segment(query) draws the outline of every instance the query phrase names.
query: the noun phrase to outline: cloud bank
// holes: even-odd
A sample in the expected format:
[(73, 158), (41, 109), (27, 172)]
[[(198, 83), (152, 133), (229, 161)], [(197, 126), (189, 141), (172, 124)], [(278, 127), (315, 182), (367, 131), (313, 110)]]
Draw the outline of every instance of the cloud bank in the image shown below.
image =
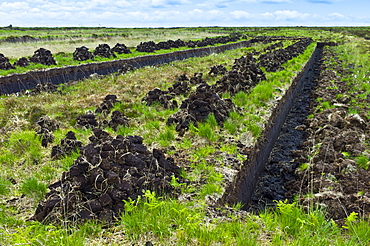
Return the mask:
[(336, 8), (333, 6), (342, 6), (347, 0), (302, 0), (298, 1), (290, 0), (219, 0), (213, 1), (207, 0), (203, 1), (181, 0), (143, 0), (139, 1), (127, 0), (85, 0), (81, 1), (49, 0), (22, 0), (14, 1), (8, 0), (0, 3), (0, 26), (6, 26), (10, 24), (17, 26), (99, 26), (122, 27), (159, 27), (188, 26), (272, 26), (290, 25), (294, 26), (303, 25), (370, 25), (370, 18), (366, 13), (362, 14), (348, 12), (350, 8)]

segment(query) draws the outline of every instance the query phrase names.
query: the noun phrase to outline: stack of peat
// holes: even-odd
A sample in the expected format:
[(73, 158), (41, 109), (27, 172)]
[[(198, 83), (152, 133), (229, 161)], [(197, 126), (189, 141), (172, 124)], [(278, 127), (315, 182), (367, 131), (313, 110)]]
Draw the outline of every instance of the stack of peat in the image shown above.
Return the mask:
[(201, 121), (205, 121), (210, 114), (214, 115), (216, 120), (219, 125), (222, 125), (228, 116), (230, 111), (235, 111), (235, 106), (230, 99), (222, 99), (208, 84), (204, 83), (199, 85), (196, 89), (196, 91), (191, 93), (189, 97), (183, 101), (178, 112), (168, 118), (167, 124), (176, 124), (176, 131), (178, 131), (180, 136), (184, 134), (189, 127), (191, 123), (197, 124), (197, 122)]
[(129, 54), (132, 52), (129, 49), (125, 44), (117, 43), (112, 49), (112, 51), (117, 53), (120, 54)]
[[(74, 131), (67, 132), (65, 139), (61, 140), (60, 145), (53, 146), (51, 155), (54, 160), (78, 150), (80, 154), (68, 171), (64, 172), (60, 180), (49, 186), (50, 192), (46, 194), (45, 199), (40, 202), (34, 215), (31, 219), (48, 223), (68, 223), (96, 219), (110, 223), (118, 219), (124, 210), (124, 203), (141, 195), (147, 190), (153, 191), (159, 194), (165, 193), (170, 195), (176, 192), (170, 184), (173, 176), (178, 176), (179, 170), (172, 158), (167, 158), (161, 150), (155, 149), (151, 151), (143, 144), (143, 139), (139, 136), (130, 136), (124, 137), (120, 135), (113, 137), (99, 127), (111, 126), (115, 131), (119, 125), (128, 125), (128, 119), (118, 110), (112, 112), (110, 121), (97, 122), (94, 112), (77, 118), (77, 127), (92, 128), (94, 134), (89, 137), (90, 143), (84, 146), (81, 141), (77, 140)], [(40, 135), (46, 136), (44, 146), (53, 141), (53, 137), (49, 137), (48, 133), (56, 129), (57, 125), (47, 117), (43, 117), (38, 122)], [(116, 95), (107, 95), (99, 107), (95, 111), (96, 115), (107, 116), (118, 101)]]
[(115, 58), (116, 56), (108, 44), (99, 44), (95, 49), (94, 53), (92, 53), (96, 56), (100, 56), (106, 58), (111, 58), (111, 57)]
[(51, 65), (56, 65), (56, 62), (53, 56), (52, 55), (51, 51), (43, 48), (40, 48), (34, 52), (34, 55), (30, 58), (30, 62), (37, 63), (44, 65), (50, 66)]
[(60, 180), (49, 186), (50, 192), (46, 195), (45, 200), (40, 202), (34, 215), (31, 219), (44, 222), (67, 223), (96, 219), (109, 223), (116, 221), (124, 210), (124, 201), (135, 200), (147, 190), (154, 191), (161, 195), (165, 191), (168, 195), (175, 190), (170, 184), (173, 175), (177, 176), (179, 168), (173, 162), (172, 158), (166, 158), (162, 151), (155, 149), (151, 151), (142, 143), (143, 139), (138, 136), (129, 136), (125, 137), (119, 136), (113, 137), (100, 129), (94, 129), (94, 135), (89, 138), (91, 142), (81, 148), (80, 155), (74, 162), (68, 172), (64, 172)]
[(83, 46), (76, 48), (76, 49), (73, 54), (73, 59), (79, 61), (93, 60), (94, 59), (94, 55), (89, 51), (87, 47)]
[(5, 57), (4, 55), (0, 53), (0, 69), (4, 70), (8, 70), (16, 68), (9, 62), (9, 58)]
[(179, 95), (187, 95), (190, 90), (189, 81), (189, 80), (185, 74), (184, 74), (180, 76), (179, 76), (174, 84), (170, 87), (169, 87), (167, 91), (164, 91), (158, 88), (156, 88), (148, 92), (147, 95), (141, 100), (144, 102), (149, 106), (155, 103), (160, 103), (164, 108), (169, 109), (173, 109), (178, 107), (177, 101), (176, 101), (175, 97)]
[(289, 60), (303, 53), (304, 53), (305, 49), (314, 41), (310, 38), (304, 38), (289, 46), (284, 49), (281, 49), (273, 50), (270, 52), (260, 55), (259, 60), (259, 66), (265, 67), (267, 72), (274, 72), (283, 70), (282, 64), (286, 63)]
[(261, 81), (266, 79), (264, 72), (260, 69), (256, 62), (256, 60), (250, 52), (248, 55), (235, 60), (234, 64), (231, 70), (226, 73), (221, 79), (217, 81), (213, 88), (217, 93), (221, 94), (227, 92), (234, 95), (240, 91), (248, 91), (257, 84)]

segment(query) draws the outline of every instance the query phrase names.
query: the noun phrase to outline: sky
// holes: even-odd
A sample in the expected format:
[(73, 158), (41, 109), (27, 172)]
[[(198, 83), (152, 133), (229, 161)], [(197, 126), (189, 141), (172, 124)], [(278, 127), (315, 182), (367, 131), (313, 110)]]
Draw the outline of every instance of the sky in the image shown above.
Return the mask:
[(7, 0), (0, 2), (0, 26), (6, 26), (10, 25), (22, 27), (105, 27), (187, 27), (210, 26), (370, 26), (370, 0), (238, 0), (217, 0), (213, 1), (207, 0), (112, 0), (84, 0), (80, 1), (52, 0)]

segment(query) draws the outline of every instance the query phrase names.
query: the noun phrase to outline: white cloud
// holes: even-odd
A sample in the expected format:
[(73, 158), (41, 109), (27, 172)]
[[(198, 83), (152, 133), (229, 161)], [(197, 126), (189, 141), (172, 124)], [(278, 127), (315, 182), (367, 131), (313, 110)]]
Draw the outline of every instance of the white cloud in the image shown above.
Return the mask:
[(46, 3), (50, 1), (48, 0), (25, 0), (25, 1), (33, 4), (38, 3)]
[(345, 16), (339, 13), (334, 12), (334, 13), (329, 14), (329, 17), (337, 18), (341, 18), (340, 19), (345, 17)]
[(37, 12), (41, 12), (42, 11), (38, 8), (32, 8), (28, 11), (30, 12), (37, 13)]
[[(370, 26), (370, 19), (364, 10), (361, 14), (359, 11), (350, 13), (349, 9), (332, 8), (337, 2), (346, 0), (302, 0), (298, 1), (290, 0), (206, 0), (199, 1), (189, 0), (86, 0), (6, 0), (0, 4), (0, 26), (12, 24), (16, 26), (76, 26), (80, 25), (89, 26), (103, 25), (108, 26), (161, 26), (195, 26), (218, 25), (226, 26), (231, 25), (323, 25), (350, 25), (354, 23), (366, 23)], [(317, 5), (311, 3), (325, 3), (321, 9), (317, 9)], [(289, 7), (294, 9), (283, 9)]]
[(189, 14), (192, 15), (200, 16), (201, 15), (204, 13), (202, 10), (198, 9), (195, 9), (191, 11), (190, 10)]
[(123, 8), (124, 7), (130, 7), (133, 5), (129, 2), (124, 0), (119, 0), (121, 1), (116, 1), (112, 2), (112, 5), (115, 6)]
[(289, 3), (293, 3), (293, 1), (291, 0), (261, 0), (258, 2), (262, 3), (275, 4)]
[(11, 10), (21, 10), (28, 9), (29, 7), (28, 3), (26, 2), (12, 2), (14, 3), (7, 2), (3, 2), (2, 4), (1, 2), (0, 9), (4, 11)]
[(307, 13), (300, 13), (297, 11), (284, 10), (280, 10), (272, 13), (268, 12), (261, 14), (261, 16), (269, 20), (300, 20), (308, 18), (310, 15)]
[(153, 7), (151, 8), (166, 8), (170, 7), (183, 5), (187, 4), (191, 4), (192, 3), (188, 0), (147, 0), (139, 1), (129, 0), (133, 3), (130, 4), (133, 6), (140, 6), (141, 10), (143, 8)]
[(230, 12), (231, 17), (235, 18), (236, 19), (243, 19), (250, 18), (251, 16), (251, 14), (245, 11), (234, 11)]
[(292, 3), (295, 1), (291, 0), (241, 0), (241, 2), (250, 3), (260, 3), (275, 4), (288, 3)]

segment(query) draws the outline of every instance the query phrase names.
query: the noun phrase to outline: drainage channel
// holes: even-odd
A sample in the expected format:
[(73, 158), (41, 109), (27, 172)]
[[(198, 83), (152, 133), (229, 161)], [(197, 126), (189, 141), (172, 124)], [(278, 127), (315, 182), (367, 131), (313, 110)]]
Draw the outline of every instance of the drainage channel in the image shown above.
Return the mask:
[(41, 70), (30, 71), (22, 74), (16, 74), (0, 77), (0, 95), (15, 93), (24, 90), (35, 88), (37, 84), (46, 83), (60, 84), (63, 83), (80, 80), (87, 78), (92, 74), (106, 75), (119, 71), (124, 66), (128, 65), (137, 68), (141, 68), (147, 66), (161, 65), (175, 61), (183, 60), (194, 57), (206, 56), (215, 53), (219, 53), (240, 48), (247, 47), (256, 42), (263, 41), (263, 39), (251, 39), (251, 40), (211, 47), (199, 48), (172, 52), (163, 54), (143, 56), (139, 57), (94, 63), (90, 63), (73, 66), (60, 67)]
[(244, 162), (241, 169), (232, 183), (227, 187), (223, 196), (221, 202), (225, 204), (233, 204), (237, 202), (241, 202), (246, 210), (253, 211), (260, 210), (274, 203), (273, 200), (284, 200), (290, 196), (286, 192), (285, 187), (289, 182), (295, 178), (294, 173), (296, 167), (292, 160), (291, 150), (296, 150), (304, 138), (303, 131), (296, 130), (295, 128), (302, 124), (308, 113), (311, 99), (310, 95), (312, 90), (315, 86), (315, 78), (318, 74), (322, 50), (325, 45), (334, 45), (330, 43), (318, 43), (310, 59), (302, 70), (297, 76), (288, 90), (273, 111), (262, 137), (263, 141), (259, 141), (251, 152), (249, 159)]
[(277, 201), (292, 200), (294, 195), (287, 192), (294, 189), (289, 189), (289, 185), (296, 179), (295, 171), (298, 165), (293, 162), (294, 156), (294, 151), (298, 150), (301, 143), (305, 141), (305, 136), (304, 131), (298, 129), (303, 124), (309, 113), (312, 100), (312, 95), (311, 91), (316, 87), (316, 79), (319, 74), (319, 60), (321, 51), (320, 50), (312, 65), (302, 79), (302, 88), (294, 100), (291, 108), (281, 129), (278, 137), (273, 147), (264, 169), (260, 175), (253, 194), (247, 209), (254, 212), (262, 211), (269, 207), (274, 207)]

